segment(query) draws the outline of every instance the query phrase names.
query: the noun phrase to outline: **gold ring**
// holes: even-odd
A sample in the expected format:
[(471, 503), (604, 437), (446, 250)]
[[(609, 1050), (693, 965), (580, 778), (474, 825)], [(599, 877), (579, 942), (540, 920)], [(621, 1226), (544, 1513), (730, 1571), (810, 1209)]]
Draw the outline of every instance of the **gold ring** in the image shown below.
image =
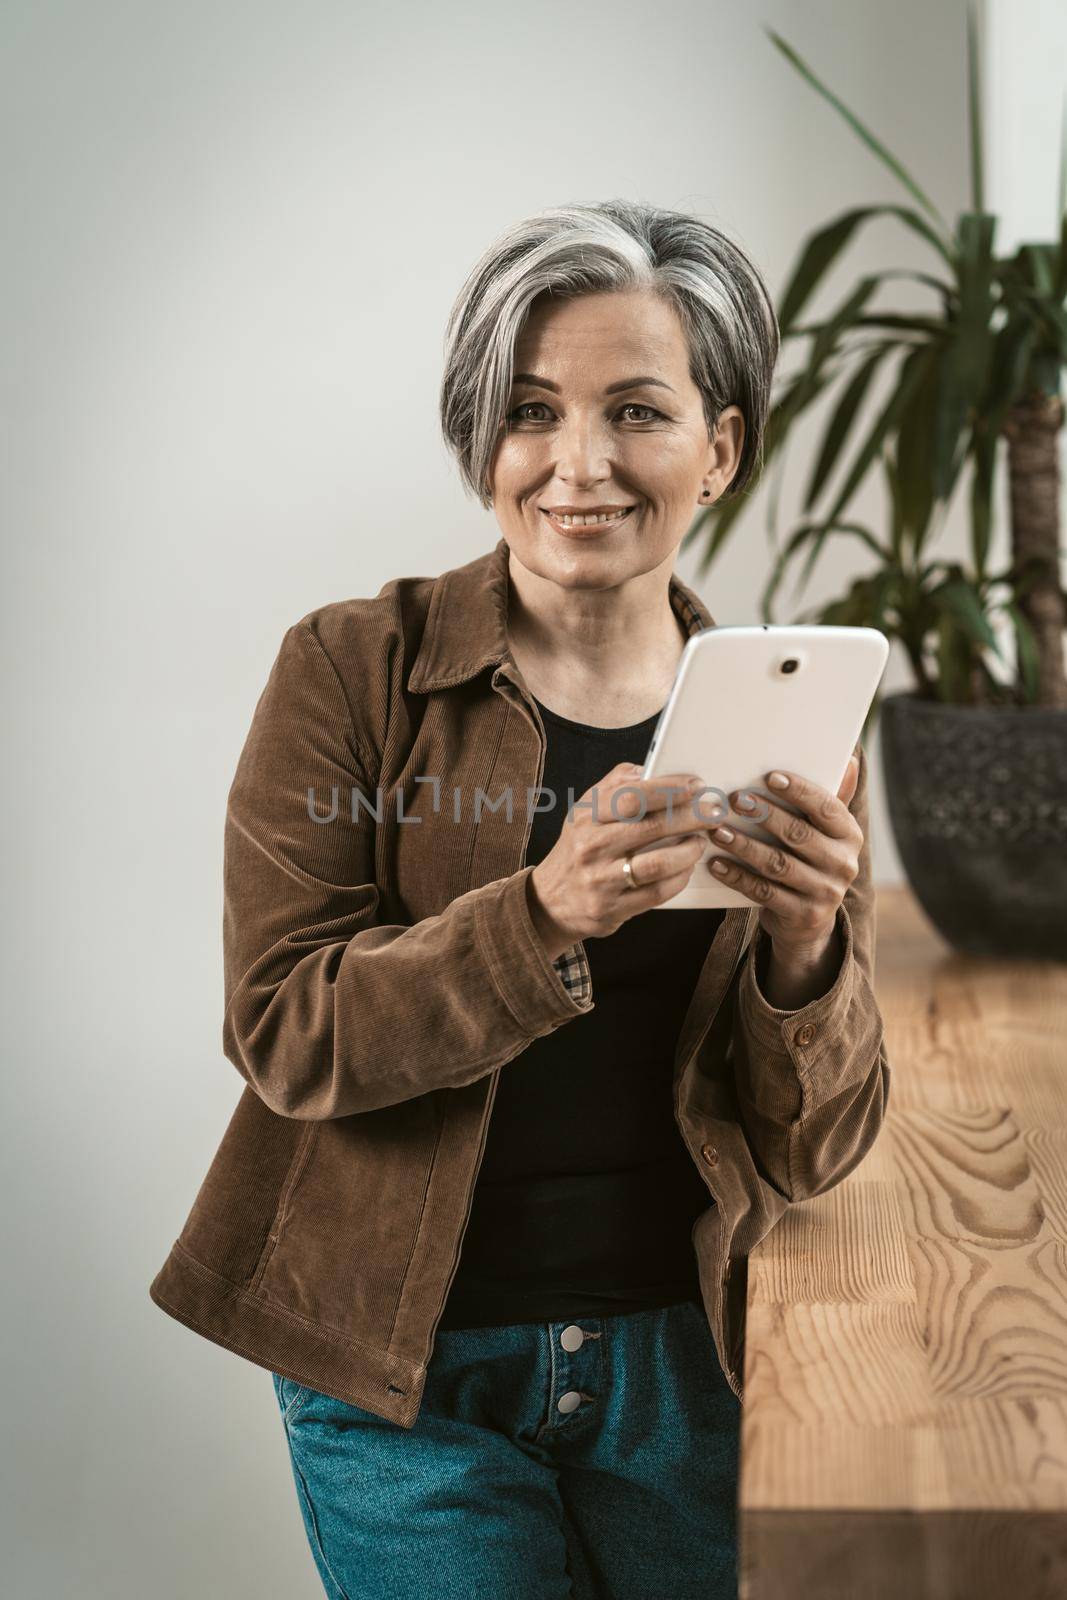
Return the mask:
[(634, 878), (632, 867), (632, 858), (628, 855), (622, 860), (622, 869), (626, 882), (628, 889), (636, 889), (640, 887)]

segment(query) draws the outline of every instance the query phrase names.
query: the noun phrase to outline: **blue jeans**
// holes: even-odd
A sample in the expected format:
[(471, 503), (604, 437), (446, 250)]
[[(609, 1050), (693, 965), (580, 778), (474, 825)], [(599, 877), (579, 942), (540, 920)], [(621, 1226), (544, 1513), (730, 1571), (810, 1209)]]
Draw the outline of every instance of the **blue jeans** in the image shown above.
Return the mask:
[(722, 1373), (702, 1303), (689, 1301), (656, 1310), (496, 1328), (438, 1329), (418, 1420), (411, 1430), (273, 1373), (310, 1549), (330, 1600), (628, 1600), (736, 1600), (736, 1510), (740, 1404)]

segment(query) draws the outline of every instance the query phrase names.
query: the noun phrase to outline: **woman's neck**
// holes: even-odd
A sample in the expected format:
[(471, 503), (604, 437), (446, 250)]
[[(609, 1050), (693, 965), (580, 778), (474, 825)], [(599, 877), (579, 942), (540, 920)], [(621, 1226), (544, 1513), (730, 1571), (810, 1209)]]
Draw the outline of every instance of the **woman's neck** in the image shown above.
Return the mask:
[(563, 717), (601, 727), (624, 727), (658, 714), (668, 697), (688, 635), (663, 588), (655, 610), (646, 604), (628, 618), (619, 607), (608, 609), (600, 605), (603, 593), (555, 590), (546, 613), (525, 602), (517, 584), (509, 589), (508, 641), (513, 659), (529, 692)]

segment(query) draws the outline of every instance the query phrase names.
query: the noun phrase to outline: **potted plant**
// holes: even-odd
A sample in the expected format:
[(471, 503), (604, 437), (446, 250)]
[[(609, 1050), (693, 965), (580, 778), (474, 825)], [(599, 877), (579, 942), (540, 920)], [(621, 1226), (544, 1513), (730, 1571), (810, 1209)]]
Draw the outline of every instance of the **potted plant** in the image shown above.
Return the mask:
[[(777, 310), (783, 341), (810, 339), (804, 361), (771, 406), (761, 472), (744, 496), (700, 513), (682, 544), (703, 540), (700, 571), (709, 567), (798, 417), (838, 378), (841, 385), (807, 483), (800, 522), (782, 544), (776, 532), (780, 478), (767, 503), (774, 558), (761, 603), (762, 620), (773, 621), (772, 602), (786, 571), (803, 552), (802, 588), (831, 533), (859, 540), (872, 562), (844, 594), (797, 620), (877, 627), (903, 647), (915, 678), (913, 691), (876, 697), (868, 722), (878, 717), (887, 797), (894, 834), (910, 884), (929, 918), (955, 949), (974, 954), (1067, 958), (1067, 689), (1063, 643), (1067, 598), (1060, 577), (1059, 435), (1065, 420), (1060, 378), (1067, 359), (1067, 148), (1060, 155), (1058, 241), (1026, 244), (1004, 259), (993, 250), (997, 217), (984, 209), (976, 31), (972, 9), (967, 26), (972, 204), (952, 230), (909, 174), (772, 29), (772, 41), (905, 186), (916, 204), (863, 206), (844, 213), (804, 243)], [(802, 324), (799, 313), (860, 224), (887, 212), (918, 234), (934, 252), (931, 272), (889, 270), (863, 277), (827, 318)], [(963, 467), (969, 477), (969, 562), (939, 560), (933, 551)], [(1007, 454), (1012, 560), (994, 572), (988, 556), (998, 457)], [(826, 493), (878, 370), (897, 358), (894, 380), (833, 493)], [(879, 534), (847, 517), (847, 504), (873, 467), (882, 473), (887, 490), (886, 530)], [(939, 298), (930, 312), (892, 312), (869, 305), (881, 283), (900, 276), (919, 281)], [(1015, 645), (1007, 663), (996, 625)]]

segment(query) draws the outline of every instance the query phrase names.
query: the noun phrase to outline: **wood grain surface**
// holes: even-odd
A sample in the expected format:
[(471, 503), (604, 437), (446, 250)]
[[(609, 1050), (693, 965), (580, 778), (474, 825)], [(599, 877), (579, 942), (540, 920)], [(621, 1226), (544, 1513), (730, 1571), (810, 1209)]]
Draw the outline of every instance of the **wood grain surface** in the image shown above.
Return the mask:
[(793, 1206), (749, 1259), (739, 1518), (741, 1600), (988, 1600), (1063, 1600), (1067, 1595), (1067, 964), (960, 957), (941, 940), (906, 887), (878, 892), (875, 986), (886, 1027), (891, 1079), (887, 1123), (864, 1163), (830, 1193)]

